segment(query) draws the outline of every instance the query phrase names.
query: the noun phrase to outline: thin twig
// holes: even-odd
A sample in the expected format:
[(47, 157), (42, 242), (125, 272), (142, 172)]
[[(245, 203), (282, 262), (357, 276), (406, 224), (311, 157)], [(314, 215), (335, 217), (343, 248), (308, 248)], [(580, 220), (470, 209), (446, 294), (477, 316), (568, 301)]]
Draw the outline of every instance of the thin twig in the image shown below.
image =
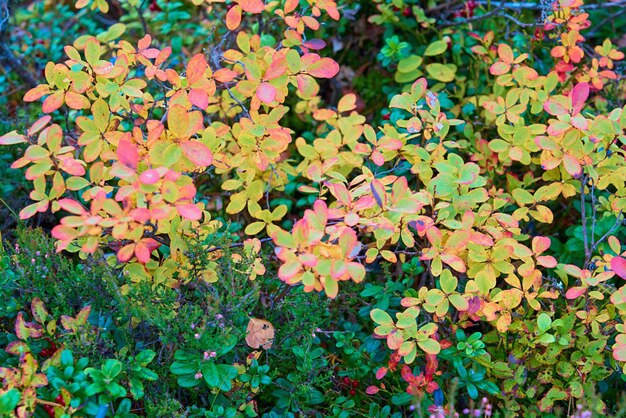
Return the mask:
[(20, 219), (16, 212), (14, 211), (2, 197), (0, 197), (0, 202), (4, 204), (13, 216), (18, 220)]
[[(479, 0), (475, 2), (481, 5), (486, 5), (490, 4), (495, 7), (499, 7), (511, 10), (540, 10), (546, 7), (539, 2), (505, 2), (485, 0)], [(618, 0), (604, 3), (606, 2), (601, 2), (597, 4), (591, 4), (583, 6), (581, 9), (587, 10), (622, 6), (626, 5), (626, 0)]]
[[(621, 209), (617, 216), (617, 219), (615, 223), (599, 240), (595, 242), (591, 249), (591, 253), (593, 253), (601, 243), (605, 240), (623, 223), (624, 219), (619, 218), (623, 215)], [(585, 268), (587, 268), (590, 263), (590, 259), (589, 262), (585, 264)]]
[(585, 188), (587, 181), (587, 174), (581, 179), (580, 198), (581, 208), (582, 226), (583, 238), (585, 257), (585, 266), (591, 258), (591, 253), (589, 249), (589, 245), (587, 233), (587, 223), (585, 201)]
[(226, 86), (227, 91), (233, 100), (235, 100), (240, 107), (241, 107), (244, 114), (249, 120), (251, 117), (248, 110), (244, 104), (237, 98), (236, 97), (231, 90), (230, 87)]
[(623, 7), (621, 10), (610, 13), (606, 18), (594, 25), (594, 28), (584, 35), (589, 38), (593, 36), (600, 30), (604, 29), (605, 25), (613, 21), (618, 17), (626, 13), (626, 7)]
[(137, 13), (143, 29), (145, 35), (149, 34), (148, 26), (146, 21), (143, 15), (143, 10), (139, 7), (141, 6), (136, 6), (135, 9)]

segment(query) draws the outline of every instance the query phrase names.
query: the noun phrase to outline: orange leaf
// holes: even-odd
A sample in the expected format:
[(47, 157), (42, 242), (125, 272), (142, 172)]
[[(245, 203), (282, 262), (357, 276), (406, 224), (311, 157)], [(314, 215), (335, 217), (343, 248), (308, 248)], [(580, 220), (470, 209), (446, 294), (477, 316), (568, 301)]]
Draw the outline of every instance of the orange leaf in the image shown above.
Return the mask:
[(187, 65), (186, 72), (187, 79), (190, 86), (204, 77), (205, 72), (208, 67), (206, 60), (203, 54), (199, 53), (192, 57), (189, 61)]
[(68, 107), (77, 110), (86, 109), (90, 107), (90, 101), (84, 96), (80, 94), (70, 91), (68, 91), (65, 96), (65, 101)]
[(28, 91), (24, 97), (23, 100), (27, 102), (31, 102), (39, 99), (50, 92), (49, 86), (45, 85), (40, 85)]
[(63, 105), (64, 99), (64, 94), (61, 90), (49, 96), (45, 99), (43, 104), (42, 109), (44, 113), (50, 113), (58, 109)]
[(218, 70), (213, 74), (213, 78), (219, 82), (224, 83), (232, 81), (237, 75), (237, 72), (234, 71), (226, 68), (221, 68), (223, 69)]
[(135, 248), (135, 244), (128, 244), (120, 249), (117, 254), (118, 261), (123, 263), (131, 259), (134, 253)]
[(257, 14), (263, 12), (263, 11), (265, 7), (264, 2), (261, 0), (239, 0), (238, 3), (243, 10), (244, 11)]
[(226, 16), (226, 25), (229, 30), (234, 30), (238, 28), (241, 22), (242, 16), (242, 11), (240, 6), (233, 6), (228, 12)]

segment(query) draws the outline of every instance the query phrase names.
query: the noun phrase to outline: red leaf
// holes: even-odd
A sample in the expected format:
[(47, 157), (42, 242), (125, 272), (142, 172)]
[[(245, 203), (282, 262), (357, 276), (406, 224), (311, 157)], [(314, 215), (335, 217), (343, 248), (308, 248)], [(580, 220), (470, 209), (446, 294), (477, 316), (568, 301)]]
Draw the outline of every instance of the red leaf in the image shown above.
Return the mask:
[(256, 95), (262, 102), (267, 103), (271, 103), (275, 100), (276, 92), (276, 88), (268, 83), (261, 83), (257, 89)]
[(331, 78), (335, 76), (339, 71), (339, 65), (333, 60), (329, 58), (322, 58), (317, 61), (309, 66), (306, 71), (312, 76), (318, 78)]
[(611, 259), (611, 268), (615, 274), (616, 274), (620, 277), (626, 280), (626, 259), (620, 256), (616, 256)]
[(191, 162), (199, 166), (204, 167), (210, 166), (213, 160), (213, 156), (210, 150), (203, 144), (199, 142), (193, 141), (182, 143), (180, 144), (184, 154)]
[(117, 153), (118, 159), (121, 163), (130, 168), (136, 169), (138, 164), (139, 159), (137, 146), (128, 140), (124, 139), (120, 139), (118, 144)]

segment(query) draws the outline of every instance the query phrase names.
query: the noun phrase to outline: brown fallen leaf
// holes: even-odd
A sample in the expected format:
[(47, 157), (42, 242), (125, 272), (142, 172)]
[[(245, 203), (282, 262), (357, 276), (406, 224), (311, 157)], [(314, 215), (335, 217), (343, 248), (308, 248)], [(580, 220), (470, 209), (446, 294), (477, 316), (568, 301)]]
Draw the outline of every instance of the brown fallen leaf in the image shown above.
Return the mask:
[(275, 333), (274, 326), (267, 320), (256, 318), (250, 318), (246, 332), (246, 343), (252, 348), (256, 349), (260, 347), (267, 350), (272, 347), (272, 345)]

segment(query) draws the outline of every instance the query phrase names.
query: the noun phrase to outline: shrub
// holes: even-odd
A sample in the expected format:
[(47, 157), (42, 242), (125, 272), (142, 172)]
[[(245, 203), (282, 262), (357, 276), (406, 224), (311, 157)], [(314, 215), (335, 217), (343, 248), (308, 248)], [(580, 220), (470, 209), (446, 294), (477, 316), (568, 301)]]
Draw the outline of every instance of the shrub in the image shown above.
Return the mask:
[[(52, 255), (52, 243), (38, 233), (18, 231), (17, 247), (2, 256), (9, 307), (4, 314), (4, 347), (0, 412), (20, 416), (36, 413), (132, 416), (139, 414), (176, 416), (383, 416), (471, 414), (532, 416), (617, 413), (626, 371), (626, 257), (624, 243), (626, 112), (623, 81), (618, 65), (625, 55), (608, 39), (591, 46), (582, 34), (593, 26), (581, 0), (542, 3), (542, 21), (524, 22), (529, 14), (509, 15), (506, 3), (491, 7), (468, 1), (451, 16), (415, 1), (376, 1), (364, 8), (369, 23), (383, 27), (375, 56), (393, 78), (380, 83), (389, 108), (367, 120), (360, 93), (323, 85), (349, 71), (322, 53), (327, 43), (308, 34), (347, 30), (339, 12), (350, 5), (329, 0), (270, 2), (239, 0), (224, 5), (200, 0), (185, 3), (79, 0), (75, 7), (110, 14), (114, 4), (126, 23), (95, 36), (82, 36), (63, 50), (69, 59), (45, 65), (46, 82), (26, 92), (25, 102), (43, 100), (42, 115), (21, 134), (17, 129), (0, 137), (1, 145), (26, 144), (25, 153), (13, 163), (32, 182), (31, 203), (19, 212), (23, 221), (49, 211), (64, 214), (51, 230), (57, 249), (73, 256)], [(199, 38), (179, 36), (174, 27), (181, 20)], [(43, 251), (52, 258), (40, 263), (31, 254)], [(55, 316), (60, 316), (64, 331), (57, 338)], [(66, 352), (87, 356), (83, 363)], [(54, 351), (44, 363), (43, 350)]]

